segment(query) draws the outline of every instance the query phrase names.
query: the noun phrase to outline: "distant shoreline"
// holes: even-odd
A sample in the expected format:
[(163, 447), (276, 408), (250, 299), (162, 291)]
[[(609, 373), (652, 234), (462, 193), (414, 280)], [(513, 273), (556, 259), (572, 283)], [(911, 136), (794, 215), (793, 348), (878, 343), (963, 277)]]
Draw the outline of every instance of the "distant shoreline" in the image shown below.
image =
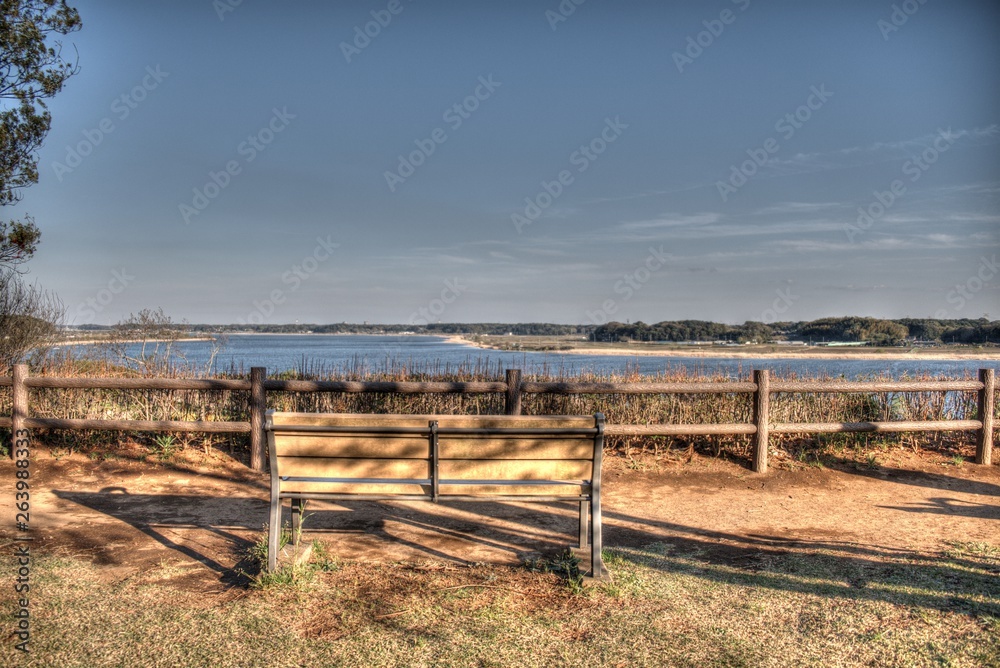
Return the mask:
[[(902, 349), (898, 352), (859, 352), (846, 352), (824, 349), (786, 346), (779, 350), (735, 350), (731, 348), (720, 349), (712, 346), (692, 346), (690, 350), (674, 348), (654, 349), (638, 349), (611, 347), (606, 348), (581, 346), (557, 350), (534, 350), (528, 349), (507, 352), (532, 352), (577, 355), (644, 357), (666, 357), (756, 359), (814, 359), (837, 360), (931, 360), (952, 361), (975, 360), (1000, 360), (1000, 349), (996, 352), (936, 352), (932, 349), (918, 351)], [(494, 346), (470, 340), (461, 335), (446, 336), (447, 342), (465, 345), (488, 350), (504, 350)]]

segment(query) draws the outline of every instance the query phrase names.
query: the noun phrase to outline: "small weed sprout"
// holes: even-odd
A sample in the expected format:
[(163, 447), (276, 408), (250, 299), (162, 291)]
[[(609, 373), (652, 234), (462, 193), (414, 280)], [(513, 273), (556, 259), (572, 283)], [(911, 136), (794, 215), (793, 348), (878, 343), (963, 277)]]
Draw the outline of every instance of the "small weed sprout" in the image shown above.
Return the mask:
[(341, 565), (338, 559), (334, 556), (329, 554), (324, 545), (317, 540), (312, 542), (313, 550), (313, 567), (322, 572), (333, 572), (341, 569)]
[(174, 456), (177, 446), (176, 438), (171, 434), (162, 434), (154, 437), (154, 450), (156, 454), (161, 461), (165, 461), (169, 460)]
[[(281, 566), (274, 571), (266, 571), (268, 556), (268, 526), (264, 525), (264, 535), (247, 549), (247, 558), (257, 566), (257, 573), (251, 574), (240, 570), (240, 574), (250, 579), (250, 586), (257, 589), (264, 589), (274, 586), (288, 586), (299, 587), (312, 583), (319, 572), (333, 572), (342, 568), (339, 560), (327, 552), (325, 547), (318, 541), (312, 541), (311, 546), (313, 551), (311, 561), (303, 564), (289, 564)], [(285, 523), (279, 535), (279, 552), (291, 543), (292, 535), (291, 528)]]
[[(265, 524), (263, 528), (264, 535), (248, 548), (247, 557), (258, 566), (262, 569), (266, 568), (268, 557), (268, 543), (269, 527)], [(279, 536), (279, 542), (278, 549), (279, 551), (288, 545), (291, 541), (291, 530), (287, 524), (283, 526)]]
[(569, 550), (566, 550), (558, 556), (553, 558), (534, 558), (526, 560), (525, 567), (532, 572), (540, 572), (553, 573), (561, 578), (565, 578), (566, 584), (571, 594), (576, 595), (584, 594), (583, 577), (579, 569), (580, 559)]

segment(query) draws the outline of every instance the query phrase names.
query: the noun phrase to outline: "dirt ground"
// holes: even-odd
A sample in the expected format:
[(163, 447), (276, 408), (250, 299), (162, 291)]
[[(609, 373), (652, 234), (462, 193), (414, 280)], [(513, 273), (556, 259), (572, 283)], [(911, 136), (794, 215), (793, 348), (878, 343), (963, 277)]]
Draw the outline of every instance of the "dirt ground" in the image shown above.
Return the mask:
[[(848, 462), (839, 465), (775, 467), (765, 475), (750, 473), (742, 463), (695, 455), (691, 461), (612, 458), (605, 459), (604, 540), (606, 546), (641, 546), (660, 541), (703, 554), (706, 560), (751, 568), (777, 553), (823, 550), (872, 559), (941, 552), (952, 541), (1000, 543), (1000, 466), (984, 467), (940, 455), (899, 450), (880, 457), (880, 466)], [(166, 463), (125, 455), (103, 460), (37, 448), (33, 457), (31, 521), (37, 548), (98, 563), (109, 580), (122, 579), (155, 565), (173, 565), (182, 571), (172, 584), (181, 589), (217, 594), (238, 590), (247, 582), (237, 571), (250, 568), (246, 549), (261, 537), (267, 517), (268, 478), (221, 453), (185, 452)], [(451, 562), (517, 563), (525, 558), (559, 551), (572, 542), (576, 529), (575, 509), (568, 504), (378, 502), (310, 503), (303, 539), (323, 541), (328, 552), (340, 558), (444, 564)], [(1, 460), (0, 479), (14, 481), (12, 461)], [(13, 516), (0, 530), (4, 544), (12, 538)]]

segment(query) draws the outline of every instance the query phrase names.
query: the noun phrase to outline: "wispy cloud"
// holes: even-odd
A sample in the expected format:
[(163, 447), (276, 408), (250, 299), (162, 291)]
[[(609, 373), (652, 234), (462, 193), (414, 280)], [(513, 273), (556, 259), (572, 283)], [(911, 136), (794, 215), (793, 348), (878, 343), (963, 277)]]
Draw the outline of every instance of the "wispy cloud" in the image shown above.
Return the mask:
[[(801, 152), (788, 157), (775, 156), (766, 161), (754, 178), (766, 179), (787, 176), (855, 168), (868, 165), (907, 159), (929, 147), (941, 136), (940, 132), (936, 132), (906, 139), (874, 142), (870, 144), (845, 147), (827, 151)], [(592, 204), (627, 201), (653, 197), (661, 197), (706, 188), (716, 188), (716, 180), (679, 185), (673, 188), (651, 190), (613, 197), (589, 199), (585, 204)], [(945, 136), (959, 143), (970, 145), (991, 145), (1000, 143), (1000, 124), (992, 124), (983, 128), (962, 129), (958, 130), (944, 129)], [(787, 201), (757, 210), (762, 215), (803, 213), (846, 206), (835, 202), (803, 202)], [(991, 194), (1000, 193), (1000, 182), (981, 182), (941, 188), (952, 193), (964, 193)]]
[(943, 135), (953, 142), (963, 142), (974, 145), (990, 145), (1000, 142), (1000, 125), (993, 124), (984, 128), (963, 129), (956, 131), (949, 129), (903, 140), (874, 142), (870, 144), (842, 148), (830, 151), (803, 153), (799, 153), (787, 158), (774, 157), (763, 166), (783, 175), (842, 169), (883, 162), (909, 158), (916, 153), (933, 146), (935, 140)]
[(618, 228), (624, 230), (643, 230), (695, 226), (711, 224), (720, 220), (722, 216), (718, 213), (701, 213), (692, 215), (665, 214), (660, 218), (622, 223)]
[(656, 221), (624, 222), (593, 234), (593, 240), (608, 243), (662, 242), (683, 240), (718, 239), (733, 237), (799, 236), (807, 234), (842, 232), (843, 220), (836, 218), (823, 218), (760, 222), (729, 217), (724, 219), (720, 216), (715, 222), (709, 223), (668, 224), (679, 219), (665, 219), (663, 224), (651, 224)]
[(776, 253), (822, 253), (826, 254), (855, 252), (860, 249), (889, 251), (902, 250), (922, 250), (937, 251), (961, 248), (977, 247), (981, 245), (972, 236), (961, 236), (943, 233), (922, 233), (906, 235), (874, 235), (860, 244), (844, 241), (824, 239), (785, 239), (774, 241), (773, 246)]
[(871, 285), (859, 285), (850, 284), (846, 285), (825, 285), (817, 287), (820, 290), (838, 292), (872, 292), (882, 290), (887, 288), (887, 285), (883, 284)]
[(1000, 182), (992, 181), (994, 182), (978, 182), (967, 184), (943, 186), (938, 187), (935, 189), (943, 194), (1000, 194)]
[(835, 202), (803, 202), (790, 201), (786, 202), (781, 202), (759, 209), (753, 213), (757, 215), (799, 215), (844, 208), (847, 204)]
[(584, 202), (587, 204), (595, 204), (628, 201), (652, 197), (683, 193), (703, 188), (714, 187), (714, 181), (710, 182), (706, 182), (692, 183), (676, 186), (672, 188), (647, 190), (642, 192), (610, 197), (602, 197), (589, 199)]

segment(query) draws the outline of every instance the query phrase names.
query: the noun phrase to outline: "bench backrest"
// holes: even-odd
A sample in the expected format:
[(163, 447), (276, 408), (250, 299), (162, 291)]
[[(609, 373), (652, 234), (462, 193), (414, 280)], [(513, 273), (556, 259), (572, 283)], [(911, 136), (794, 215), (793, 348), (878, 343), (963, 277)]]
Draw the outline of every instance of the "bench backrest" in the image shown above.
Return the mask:
[(578, 496), (587, 493), (596, 471), (600, 476), (603, 416), (472, 416), (450, 415), (377, 415), (268, 412), (267, 431), (273, 483), (278, 485), (281, 493), (312, 493), (443, 496), (456, 495)]

